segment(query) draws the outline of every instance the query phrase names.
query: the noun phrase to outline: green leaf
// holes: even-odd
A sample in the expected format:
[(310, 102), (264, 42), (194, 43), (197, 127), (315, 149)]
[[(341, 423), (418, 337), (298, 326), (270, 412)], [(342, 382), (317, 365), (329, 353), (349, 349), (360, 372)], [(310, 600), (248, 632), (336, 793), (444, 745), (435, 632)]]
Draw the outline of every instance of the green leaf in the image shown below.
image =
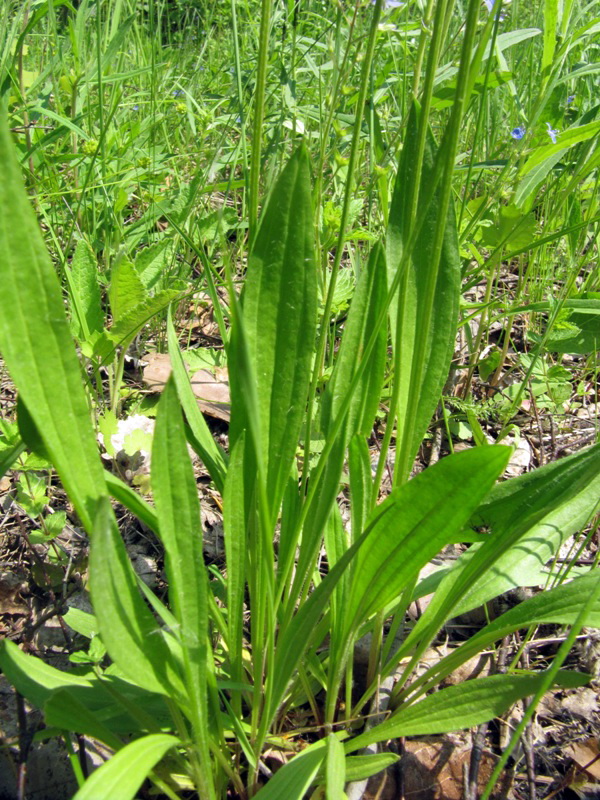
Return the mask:
[[(71, 311), (71, 326), (73, 335), (77, 338), (87, 339), (91, 332), (102, 330), (104, 321), (98, 277), (98, 267), (96, 258), (90, 246), (84, 239), (80, 239), (77, 243), (71, 264), (71, 273), (70, 290), (77, 295), (77, 302), (70, 301), (73, 307)], [(83, 315), (83, 320), (77, 319), (76, 309), (80, 310)]]
[[(242, 651), (243, 647), (244, 603), (246, 584), (247, 539), (248, 523), (245, 512), (249, 504), (245, 492), (253, 487), (248, 486), (248, 476), (244, 473), (246, 436), (243, 434), (235, 444), (229, 464), (223, 498), (223, 517), (227, 573), (227, 601), (229, 632), (229, 654), (231, 665), (231, 678), (238, 683), (242, 682), (244, 671)], [(234, 698), (237, 710), (240, 710), (239, 702)]]
[[(308, 152), (303, 145), (292, 156), (278, 179), (265, 208), (249, 259), (242, 303), (245, 336), (257, 382), (262, 450), (258, 455), (265, 467), (268, 496), (274, 514), (279, 508), (296, 450), (306, 405), (316, 333), (317, 289), (314, 253), (312, 203)], [(232, 427), (234, 423), (234, 411), (232, 407)]]
[(133, 741), (124, 747), (91, 775), (84, 785), (74, 796), (73, 800), (133, 800), (148, 774), (170, 749), (180, 744), (180, 740), (173, 736), (165, 734), (152, 734)]
[[(379, 753), (357, 756), (346, 756), (345, 762), (346, 782), (360, 781), (368, 778), (394, 765), (398, 762), (400, 757), (392, 753)], [(319, 782), (319, 774), (316, 781)]]
[(140, 250), (135, 257), (134, 266), (144, 285), (147, 290), (153, 289), (163, 274), (166, 267), (167, 262), (171, 255), (170, 251), (171, 239), (164, 239)]
[(337, 736), (332, 733), (326, 737), (325, 779), (325, 784), (326, 800), (344, 800), (346, 797), (344, 789), (346, 779), (345, 760), (345, 754), (343, 745)]
[(535, 239), (536, 221), (533, 213), (524, 214), (514, 205), (500, 207), (497, 219), (493, 220), (492, 225), (483, 229), (482, 241), (486, 245), (493, 248), (501, 246), (513, 250), (525, 248)]
[(588, 140), (596, 136), (600, 131), (600, 121), (596, 121), (562, 131), (557, 138), (557, 142), (536, 149), (521, 168), (519, 174), (521, 178), (528, 173), (535, 167), (550, 158), (558, 154), (562, 154), (580, 142)]
[[(327, 436), (347, 395), (367, 342), (373, 331), (386, 297), (386, 271), (384, 254), (379, 242), (371, 252), (370, 258), (357, 283), (332, 376), (328, 382), (322, 399), (322, 431)], [(387, 329), (383, 325), (379, 331), (378, 341), (370, 356), (370, 363), (354, 394), (345, 435), (345, 444), (358, 431), (364, 436), (370, 436), (379, 401), (385, 366), (387, 343)]]
[[(600, 580), (600, 574), (593, 570), (590, 574), (579, 577), (570, 582), (542, 592), (528, 599), (503, 614), (485, 627), (461, 646), (442, 659), (427, 672), (437, 683), (470, 658), (490, 647), (493, 643), (516, 630), (539, 624), (572, 625), (576, 620), (578, 615)], [(596, 628), (600, 627), (600, 601), (595, 605), (583, 624), (587, 626)]]
[(325, 757), (326, 751), (326, 740), (321, 740), (312, 744), (296, 756), (279, 770), (274, 775), (264, 787), (254, 796), (256, 800), (301, 800), (312, 783)]
[[(398, 405), (392, 412), (397, 414), (396, 480), (407, 478), (419, 447), (438, 403), (448, 372), (453, 352), (458, 313), (460, 290), (460, 259), (453, 203), (449, 204), (445, 219), (440, 219), (441, 188), (437, 189), (427, 208), (428, 188), (433, 178), (435, 157), (437, 148), (431, 130), (427, 130), (421, 175), (414, 174), (418, 163), (417, 151), (419, 139), (419, 110), (412, 106), (394, 188), (387, 230), (387, 254), (388, 286), (392, 283), (408, 243), (412, 228), (411, 212), (413, 187), (420, 185), (417, 217), (423, 224), (400, 284), (397, 301), (392, 300), (390, 315), (395, 363), (395, 376)], [(434, 252), (436, 237), (433, 232), (444, 226), (444, 238), (438, 265)]]
[(541, 74), (544, 85), (546, 84), (550, 76), (556, 47), (557, 35), (558, 7), (558, 0), (545, 0), (544, 5), (544, 24), (543, 49), (541, 67)]
[(163, 634), (139, 592), (135, 577), (108, 501), (104, 500), (99, 505), (94, 527), (94, 537), (90, 554), (90, 590), (94, 608), (103, 612), (97, 616), (102, 638), (112, 659), (131, 681), (150, 691), (171, 695), (185, 696), (185, 691), (182, 682), (174, 669), (172, 656)]
[(113, 329), (127, 315), (133, 311), (148, 299), (146, 290), (132, 263), (121, 256), (113, 266), (109, 291), (109, 299), (113, 322)]
[(128, 509), (154, 533), (159, 534), (159, 523), (154, 508), (137, 493), (137, 492), (115, 475), (105, 470), (106, 487), (112, 497)]
[(4, 119), (0, 125), (0, 274), (0, 350), (5, 363), (36, 426), (46, 449), (85, 528), (90, 532), (97, 499), (105, 492), (102, 468), (81, 379), (80, 368), (66, 318), (60, 285), (42, 239), (35, 216), (23, 186), (21, 170), (16, 160), (10, 135)]
[(576, 332), (571, 335), (560, 335), (564, 332), (555, 327), (550, 333), (546, 341), (546, 346), (549, 352), (584, 354), (596, 352), (600, 349), (600, 292), (583, 292), (576, 298), (590, 307), (586, 308), (579, 307), (570, 312), (567, 319), (568, 324), (576, 327)]
[(165, 548), (170, 601), (178, 624), (176, 635), (182, 646), (186, 688), (189, 696), (195, 736), (205, 768), (210, 774), (208, 740), (207, 676), (208, 642), (208, 585), (203, 553), (203, 537), (197, 488), (185, 438), (183, 418), (172, 376), (166, 384), (159, 404), (152, 451), (152, 483), (160, 529), (160, 536)]
[(117, 750), (124, 746), (122, 742), (108, 726), (101, 720), (101, 715), (96, 713), (66, 689), (60, 689), (53, 692), (45, 704), (44, 709), (45, 720), (47, 725), (61, 729), (87, 735), (103, 742), (113, 749)]
[[(408, 707), (397, 712), (384, 722), (352, 740), (344, 747), (347, 754), (369, 745), (389, 739), (405, 736), (439, 734), (473, 727), (500, 716), (519, 699), (535, 694), (544, 677), (544, 673), (529, 675), (496, 675), (480, 678), (443, 689)], [(574, 683), (582, 685), (588, 682), (590, 676), (574, 674)]]
[(348, 631), (355, 630), (371, 615), (384, 608), (390, 601), (399, 596), (411, 578), (458, 533), (503, 471), (510, 456), (510, 448), (498, 447), (474, 448), (445, 458), (397, 489), (377, 508), (372, 517), (365, 544), (360, 549), (353, 572), (352, 587), (346, 610)]
[(449, 616), (474, 608), (512, 587), (526, 584), (529, 572), (537, 573), (550, 559), (564, 540), (586, 522), (597, 506), (600, 489), (600, 444), (561, 460), (497, 485), (472, 517), (471, 524), (488, 526), (492, 532), (484, 543), (474, 545), (460, 557), (441, 582), (431, 602), (402, 647), (402, 651), (409, 651), (415, 640), (430, 640)]
[(170, 313), (167, 323), (168, 344), (173, 376), (177, 390), (178, 396), (192, 434), (192, 446), (204, 463), (218, 491), (222, 493), (227, 469), (227, 458), (222, 449), (217, 445), (205, 420), (198, 406), (196, 398), (191, 388), (190, 380), (179, 347), (177, 336), (172, 321)]
[(0, 450), (0, 478), (4, 476), (6, 473), (13, 465), (19, 457), (26, 449), (25, 443), (20, 439), (16, 443)]
[(148, 297), (138, 304), (130, 308), (114, 323), (106, 334), (105, 339), (97, 351), (104, 361), (108, 361), (117, 346), (127, 347), (131, 341), (146, 323), (154, 316), (167, 308), (181, 293), (177, 290), (171, 289), (161, 291), (152, 297)]

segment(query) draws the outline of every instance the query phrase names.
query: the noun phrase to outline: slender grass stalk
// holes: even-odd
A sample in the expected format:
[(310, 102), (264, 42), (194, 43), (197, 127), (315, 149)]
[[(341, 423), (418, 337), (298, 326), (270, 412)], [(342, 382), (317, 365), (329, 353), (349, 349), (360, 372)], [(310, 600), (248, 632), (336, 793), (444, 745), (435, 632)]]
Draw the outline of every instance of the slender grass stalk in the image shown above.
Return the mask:
[(259, 43), (255, 95), (250, 176), (249, 219), (249, 240), (250, 246), (254, 239), (258, 222), (258, 217), (260, 182), (260, 176), (262, 157), (262, 148), (263, 126), (265, 111), (265, 91), (269, 52), (269, 37), (271, 21), (272, 0), (262, 0), (261, 9)]

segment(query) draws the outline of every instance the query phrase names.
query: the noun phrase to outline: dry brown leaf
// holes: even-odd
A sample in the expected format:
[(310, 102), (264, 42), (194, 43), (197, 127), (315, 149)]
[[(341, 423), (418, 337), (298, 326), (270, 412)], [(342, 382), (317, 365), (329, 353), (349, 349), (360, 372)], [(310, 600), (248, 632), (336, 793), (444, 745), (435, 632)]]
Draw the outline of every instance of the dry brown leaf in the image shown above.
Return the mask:
[(576, 742), (567, 746), (566, 751), (580, 771), (596, 781), (600, 781), (600, 750), (598, 744), (598, 740), (593, 737), (584, 742)]
[(13, 572), (2, 572), (0, 575), (0, 614), (28, 614), (29, 610), (27, 605), (20, 595), (20, 591), (26, 588), (26, 584), (21, 581)]
[[(197, 370), (191, 377), (191, 386), (201, 412), (228, 422), (230, 418), (230, 397), (227, 368), (217, 367), (213, 371), (206, 369)], [(143, 372), (143, 382), (152, 390), (158, 392), (162, 391), (171, 373), (171, 362), (168, 354), (151, 353), (144, 356), (143, 360), (148, 363)]]
[[(461, 800), (464, 796), (464, 771), (470, 760), (471, 744), (455, 735), (448, 735), (418, 740), (407, 740), (404, 744), (404, 753), (400, 763), (404, 781), (404, 795), (411, 800)], [(482, 791), (491, 774), (496, 761), (495, 757), (484, 750), (480, 764), (478, 793)], [(509, 775), (505, 773), (491, 797), (507, 799), (510, 795)]]

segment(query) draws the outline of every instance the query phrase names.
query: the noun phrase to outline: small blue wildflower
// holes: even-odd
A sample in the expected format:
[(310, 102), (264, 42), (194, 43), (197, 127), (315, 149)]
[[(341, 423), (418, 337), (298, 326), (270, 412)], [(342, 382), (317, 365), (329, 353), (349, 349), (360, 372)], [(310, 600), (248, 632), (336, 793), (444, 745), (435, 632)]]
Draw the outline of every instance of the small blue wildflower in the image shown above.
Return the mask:
[(180, 89), (177, 89), (172, 92), (172, 93), (174, 97), (179, 97), (184, 95), (184, 91)]
[(574, 102), (575, 98), (575, 95), (572, 95), (568, 96), (566, 101), (567, 105), (568, 105)]
[(546, 122), (547, 130), (548, 128), (547, 132), (551, 139), (553, 143), (556, 143), (559, 132), (558, 130), (552, 128), (551, 124), (548, 122)]
[(521, 140), (525, 136), (526, 132), (526, 128), (523, 126), (519, 126), (515, 128), (510, 132), (511, 137), (516, 140)]
[(493, 11), (494, 3), (495, 5), (495, 0), (483, 0), (484, 4), (486, 7), (487, 11), (491, 13)]
[(137, 104), (132, 106), (132, 110), (135, 112), (139, 111), (139, 104), (138, 106)]
[[(383, 0), (383, 5), (382, 3), (384, 9), (391, 9), (400, 8), (406, 4), (400, 0)], [(372, 5), (376, 4), (376, 0), (371, 0)]]

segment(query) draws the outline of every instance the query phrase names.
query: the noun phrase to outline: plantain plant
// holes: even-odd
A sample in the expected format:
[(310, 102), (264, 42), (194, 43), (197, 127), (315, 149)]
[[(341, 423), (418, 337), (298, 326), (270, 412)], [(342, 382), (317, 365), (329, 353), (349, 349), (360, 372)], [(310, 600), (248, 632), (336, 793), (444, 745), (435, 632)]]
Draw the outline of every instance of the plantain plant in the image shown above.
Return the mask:
[[(514, 587), (547, 581), (545, 567), (563, 541), (595, 513), (600, 483), (599, 445), (520, 477), (500, 483), (511, 448), (484, 445), (447, 457), (412, 478), (409, 470), (447, 377), (458, 316), (460, 277), (457, 231), (451, 190), (459, 127), (494, 24), (491, 15), (477, 40), (479, 1), (469, 2), (454, 107), (439, 143), (430, 130), (428, 109), (451, 2), (438, 0), (421, 98), (410, 111), (384, 240), (375, 243), (360, 274), (329, 380), (318, 395), (335, 278), (332, 272), (323, 315), (318, 314), (318, 274), (309, 155), (302, 143), (287, 161), (265, 203), (259, 221), (249, 220), (252, 236), (243, 288), (239, 297), (229, 274), (231, 421), (228, 455), (216, 445), (194, 400), (171, 318), (167, 337), (174, 371), (159, 402), (152, 454), (153, 507), (102, 469), (87, 395), (57, 279), (28, 200), (6, 122), (0, 128), (0, 278), (0, 351), (20, 394), (20, 437), (53, 464), (91, 541), (89, 577), (94, 616), (68, 612), (67, 622), (90, 639), (89, 666), (63, 673), (5, 641), (0, 646), (0, 667), (19, 692), (43, 711), (48, 727), (63, 735), (84, 734), (104, 742), (115, 754), (80, 787), (75, 798), (134, 798), (146, 778), (167, 798), (196, 795), (204, 800), (232, 796), (260, 798), (344, 797), (345, 783), (367, 778), (398, 759), (390, 752), (361, 752), (395, 737), (456, 731), (491, 720), (524, 696), (539, 696), (554, 684), (574, 688), (590, 677), (560, 668), (581, 625), (600, 627), (600, 579), (595, 571), (533, 597), (500, 616), (417, 677), (413, 668), (448, 620)], [(540, 623), (572, 625), (567, 641), (546, 671), (507, 671), (428, 693), (458, 666), (513, 631)], [(169, 597), (164, 602), (137, 578), (127, 556), (110, 500), (112, 494), (156, 533), (164, 547)], [(224, 502), (225, 566), (217, 583), (204, 563), (199, 503), (188, 441), (203, 460)], [(384, 453), (373, 475), (368, 443), (381, 396), (390, 338), (394, 380)], [(471, 545), (452, 567), (422, 581), (419, 573), (446, 545), (458, 542)], [(397, 431), (396, 473), (391, 493), (378, 505), (382, 468), (394, 425)], [(382, 2), (374, 5), (357, 115), (362, 118)], [(320, 429), (325, 443), (317, 462), (298, 462), (298, 444), (310, 429)], [(388, 718), (365, 726), (383, 680), (393, 677)], [(372, 644), (366, 679), (354, 674), (356, 641), (370, 632)], [(433, 592), (433, 599), (414, 627), (404, 630), (405, 613), (412, 599)], [(337, 501), (346, 464), (352, 528), (345, 528)], [(301, 733), (287, 722), (296, 710), (310, 705), (314, 727)], [(285, 753), (286, 765), (270, 777), (264, 753), (277, 748)], [(340, 231), (340, 253), (354, 182), (349, 168)], [(359, 122), (352, 152), (361, 147)], [(16, 459), (23, 445), (16, 441), (11, 452)]]

